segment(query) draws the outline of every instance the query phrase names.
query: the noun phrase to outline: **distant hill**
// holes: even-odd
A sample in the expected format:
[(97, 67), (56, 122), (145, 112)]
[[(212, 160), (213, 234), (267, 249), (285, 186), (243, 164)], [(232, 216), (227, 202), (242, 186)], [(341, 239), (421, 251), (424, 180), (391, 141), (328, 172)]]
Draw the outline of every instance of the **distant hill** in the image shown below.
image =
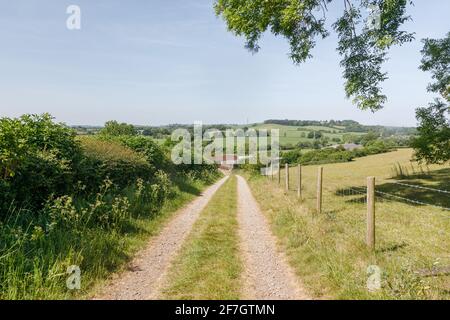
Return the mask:
[[(258, 130), (263, 130), (278, 129), (280, 133), (280, 144), (283, 149), (289, 149), (297, 147), (304, 149), (315, 149), (332, 145), (347, 143), (360, 143), (364, 135), (369, 134), (375, 135), (383, 139), (390, 139), (394, 145), (403, 146), (408, 145), (409, 138), (416, 133), (416, 128), (408, 127), (394, 127), (377, 125), (373, 126), (363, 125), (353, 120), (330, 120), (326, 121), (310, 120), (290, 120), (270, 119), (261, 123), (257, 123), (245, 125), (227, 124), (203, 124), (203, 130), (208, 130), (213, 128), (222, 131), (240, 128), (244, 129), (251, 128)], [(156, 140), (162, 142), (169, 138), (174, 129), (183, 128), (193, 132), (193, 125), (183, 124), (169, 124), (171, 125), (153, 126), (139, 125), (135, 127), (140, 134), (151, 137)], [(94, 126), (73, 126), (79, 135), (88, 134), (96, 134), (102, 128)]]
[(363, 125), (353, 120), (329, 120), (325, 121), (309, 120), (281, 120), (272, 119), (264, 121), (264, 124), (276, 124), (288, 126), (304, 127), (309, 126), (319, 126), (331, 128), (340, 129), (346, 132), (367, 132), (371, 131), (378, 132), (385, 132), (386, 134), (397, 135), (411, 135), (416, 133), (416, 128), (412, 127), (398, 127), (388, 126), (374, 125), (376, 126)]

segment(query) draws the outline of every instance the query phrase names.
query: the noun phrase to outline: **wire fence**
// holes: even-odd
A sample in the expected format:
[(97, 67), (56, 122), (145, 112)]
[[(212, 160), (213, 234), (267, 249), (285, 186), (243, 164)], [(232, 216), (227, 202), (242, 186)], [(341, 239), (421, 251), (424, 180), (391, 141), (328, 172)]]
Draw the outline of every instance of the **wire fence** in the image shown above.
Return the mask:
[(436, 208), (450, 212), (450, 208), (448, 208), (441, 206), (431, 204), (417, 200), (415, 200), (400, 196), (393, 194), (380, 191), (375, 191), (376, 194), (382, 197), (386, 197), (413, 204), (427, 206)]
[[(377, 179), (377, 184), (375, 190), (376, 202), (397, 202), (415, 206), (416, 210), (418, 206), (432, 208), (442, 210), (444, 215), (450, 219), (450, 207), (445, 203), (450, 203), (450, 191), (443, 189), (401, 182), (393, 180)], [(333, 195), (347, 199), (344, 203), (356, 203), (367, 204), (367, 188), (364, 186), (341, 186), (335, 183), (331, 183), (325, 179), (326, 182), (322, 188)], [(397, 192), (389, 192), (385, 190), (385, 187), (390, 185), (399, 186), (399, 191), (403, 191), (406, 189), (418, 190), (420, 196), (420, 192), (429, 192), (439, 194), (445, 198), (445, 200), (438, 204), (424, 201), (424, 200), (406, 196)], [(295, 191), (299, 182), (295, 182), (292, 186), (291, 191)], [(283, 187), (285, 184), (285, 176), (280, 179)], [(294, 179), (297, 175), (293, 173)], [(325, 196), (325, 200), (329, 199)], [(280, 171), (283, 173), (284, 169)], [(275, 182), (278, 179), (274, 179)]]
[(450, 191), (446, 190), (428, 187), (416, 185), (409, 184), (393, 181), (385, 180), (381, 180), (384, 182), (392, 184), (404, 186), (412, 188), (420, 189), (424, 190), (431, 191), (439, 193), (448, 194), (450, 195)]
[[(355, 186), (349, 185), (349, 179), (344, 176), (340, 177), (327, 177), (326, 171), (324, 172), (323, 167), (319, 167), (316, 175), (310, 175), (302, 176), (301, 165), (287, 175), (287, 171), (282, 169), (270, 178), (273, 183), (277, 183), (285, 191), (287, 203), (292, 206), (298, 205), (300, 201), (305, 204), (303, 208), (314, 214), (323, 213), (331, 219), (336, 219), (339, 212), (353, 211), (350, 216), (345, 214), (344, 219), (351, 219), (351, 223), (364, 221), (366, 225), (366, 245), (371, 250), (375, 250), (376, 212), (381, 212), (380, 219), (392, 217), (385, 221), (394, 222), (409, 221), (408, 214), (416, 214), (416, 223), (437, 234), (442, 234), (446, 232), (446, 227), (450, 217), (450, 192), (444, 189), (401, 182), (394, 180), (377, 179), (373, 177), (367, 177), (367, 186)], [(297, 193), (297, 201), (293, 201), (293, 193)], [(432, 219), (439, 216), (438, 220)]]

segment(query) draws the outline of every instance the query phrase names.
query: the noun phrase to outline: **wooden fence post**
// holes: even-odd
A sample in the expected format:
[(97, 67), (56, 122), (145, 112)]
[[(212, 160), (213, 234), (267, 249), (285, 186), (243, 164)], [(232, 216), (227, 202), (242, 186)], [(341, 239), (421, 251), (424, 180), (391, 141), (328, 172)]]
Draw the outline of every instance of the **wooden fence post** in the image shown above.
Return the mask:
[(286, 180), (286, 184), (285, 189), (286, 187), (286, 192), (290, 191), (289, 190), (289, 164), (286, 163), (285, 167), (286, 177), (285, 176)]
[(281, 184), (281, 165), (279, 162), (278, 167), (278, 184)]
[(367, 180), (367, 234), (366, 239), (367, 245), (371, 250), (375, 250), (375, 177), (368, 177)]
[(317, 186), (317, 196), (316, 209), (319, 214), (322, 212), (322, 195), (323, 177), (323, 167), (319, 167), (318, 169)]
[(301, 200), (302, 198), (302, 171), (301, 164), (298, 164), (298, 185), (297, 194), (299, 199)]
[(272, 182), (274, 178), (273, 166), (273, 162), (271, 162), (271, 178)]

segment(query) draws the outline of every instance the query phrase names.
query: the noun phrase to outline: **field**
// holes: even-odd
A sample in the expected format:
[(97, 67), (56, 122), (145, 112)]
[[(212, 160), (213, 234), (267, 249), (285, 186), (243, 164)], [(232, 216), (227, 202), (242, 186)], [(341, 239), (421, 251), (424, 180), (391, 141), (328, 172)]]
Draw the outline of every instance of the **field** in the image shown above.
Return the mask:
[[(227, 129), (235, 130), (240, 129), (270, 130), (275, 129), (279, 130), (280, 136), (280, 144), (282, 148), (289, 149), (297, 147), (301, 144), (302, 151), (306, 151), (313, 148), (316, 148), (349, 142), (355, 140), (371, 131), (376, 131), (378, 135), (383, 135), (384, 138), (390, 137), (393, 138), (404, 139), (411, 134), (411, 128), (397, 128), (377, 126), (365, 126), (354, 122), (358, 127), (359, 131), (354, 129), (354, 127), (347, 127), (343, 125), (334, 125), (330, 124), (316, 125), (297, 125), (266, 123), (258, 123), (246, 125), (230, 124), (218, 124), (204, 125), (202, 129), (206, 130), (214, 128), (223, 132)], [(156, 142), (161, 145), (168, 139), (170, 140), (172, 131), (181, 128), (192, 130), (192, 126), (186, 125), (169, 125), (171, 126), (153, 127), (139, 127), (140, 134), (151, 137)], [(82, 127), (76, 126), (77, 133), (85, 135), (87, 131), (91, 134), (96, 134), (100, 132), (101, 128)], [(384, 134), (384, 130), (387, 130), (388, 134)], [(318, 135), (322, 136), (315, 136), (314, 132)]]
[[(450, 227), (449, 211), (431, 206), (450, 207), (449, 195), (426, 189), (408, 187), (404, 184), (450, 190), (450, 169), (446, 166), (432, 166), (420, 169), (417, 165), (411, 166), (411, 149), (361, 158), (349, 163), (324, 165), (323, 196), (323, 213), (315, 213), (317, 165), (303, 167), (303, 202), (298, 201), (295, 188), (297, 184), (297, 168), (290, 168), (290, 191), (287, 195), (284, 190), (284, 169), (279, 186), (276, 178), (250, 177), (250, 183), (254, 194), (271, 223), (273, 231), (288, 254), (291, 263), (310, 291), (318, 298), (328, 297), (340, 299), (450, 299), (450, 277), (448, 273), (450, 245), (448, 238)], [(365, 245), (366, 216), (365, 189), (367, 176), (376, 176), (377, 182), (378, 200), (376, 204), (376, 250), (372, 253)], [(382, 290), (372, 293), (366, 290), (367, 272), (370, 265), (377, 265), (382, 271)], [(405, 202), (386, 194), (428, 203), (432, 205), (419, 205)], [(434, 271), (438, 271), (436, 276), (425, 276)], [(404, 172), (399, 176), (399, 164)]]
[[(332, 139), (339, 139), (341, 144), (344, 134), (361, 135), (366, 134), (359, 132), (344, 132), (343, 130), (344, 128), (321, 126), (292, 126), (273, 124), (258, 124), (251, 128), (256, 129), (264, 129), (269, 130), (274, 129), (278, 129), (280, 133), (280, 145), (285, 147), (289, 145), (294, 146), (301, 142), (307, 142), (311, 143), (314, 142), (314, 138), (308, 138), (308, 133), (315, 131), (320, 131), (323, 136), (330, 139), (330, 144), (333, 144)], [(339, 143), (336, 140), (335, 144)]]

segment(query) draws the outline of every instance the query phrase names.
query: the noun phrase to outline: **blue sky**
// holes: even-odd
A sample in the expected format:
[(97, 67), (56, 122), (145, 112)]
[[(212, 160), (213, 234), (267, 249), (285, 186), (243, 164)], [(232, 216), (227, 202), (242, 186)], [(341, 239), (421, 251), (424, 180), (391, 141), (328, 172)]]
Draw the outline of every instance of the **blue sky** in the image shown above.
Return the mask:
[[(345, 97), (334, 35), (319, 43), (313, 52), (315, 58), (300, 66), (294, 66), (288, 58), (288, 47), (284, 39), (266, 35), (261, 42), (261, 51), (254, 56), (244, 49), (244, 41), (227, 32), (225, 23), (214, 15), (212, 0), (16, 0), (12, 1), (0, 0), (0, 116), (17, 116), (24, 113), (50, 112), (57, 120), (72, 124), (101, 124), (111, 119), (133, 123), (153, 125), (202, 121), (206, 123), (235, 123), (258, 122), (269, 118), (286, 119), (353, 119), (366, 124), (375, 124), (412, 126), (416, 124), (414, 113), (416, 107), (427, 104), (434, 97), (425, 91), (431, 76), (419, 70), (421, 39), (425, 37), (443, 37), (450, 29), (450, 0), (417, 0), (410, 10), (413, 20), (407, 24), (408, 31), (416, 32), (416, 41), (391, 51), (390, 59), (385, 66), (390, 78), (383, 86), (389, 100), (384, 110), (375, 113), (359, 111)], [(80, 5), (82, 12), (82, 30), (70, 31), (66, 28), (66, 7), (72, 4)], [(329, 9), (330, 24), (342, 10), (341, 0)]]

